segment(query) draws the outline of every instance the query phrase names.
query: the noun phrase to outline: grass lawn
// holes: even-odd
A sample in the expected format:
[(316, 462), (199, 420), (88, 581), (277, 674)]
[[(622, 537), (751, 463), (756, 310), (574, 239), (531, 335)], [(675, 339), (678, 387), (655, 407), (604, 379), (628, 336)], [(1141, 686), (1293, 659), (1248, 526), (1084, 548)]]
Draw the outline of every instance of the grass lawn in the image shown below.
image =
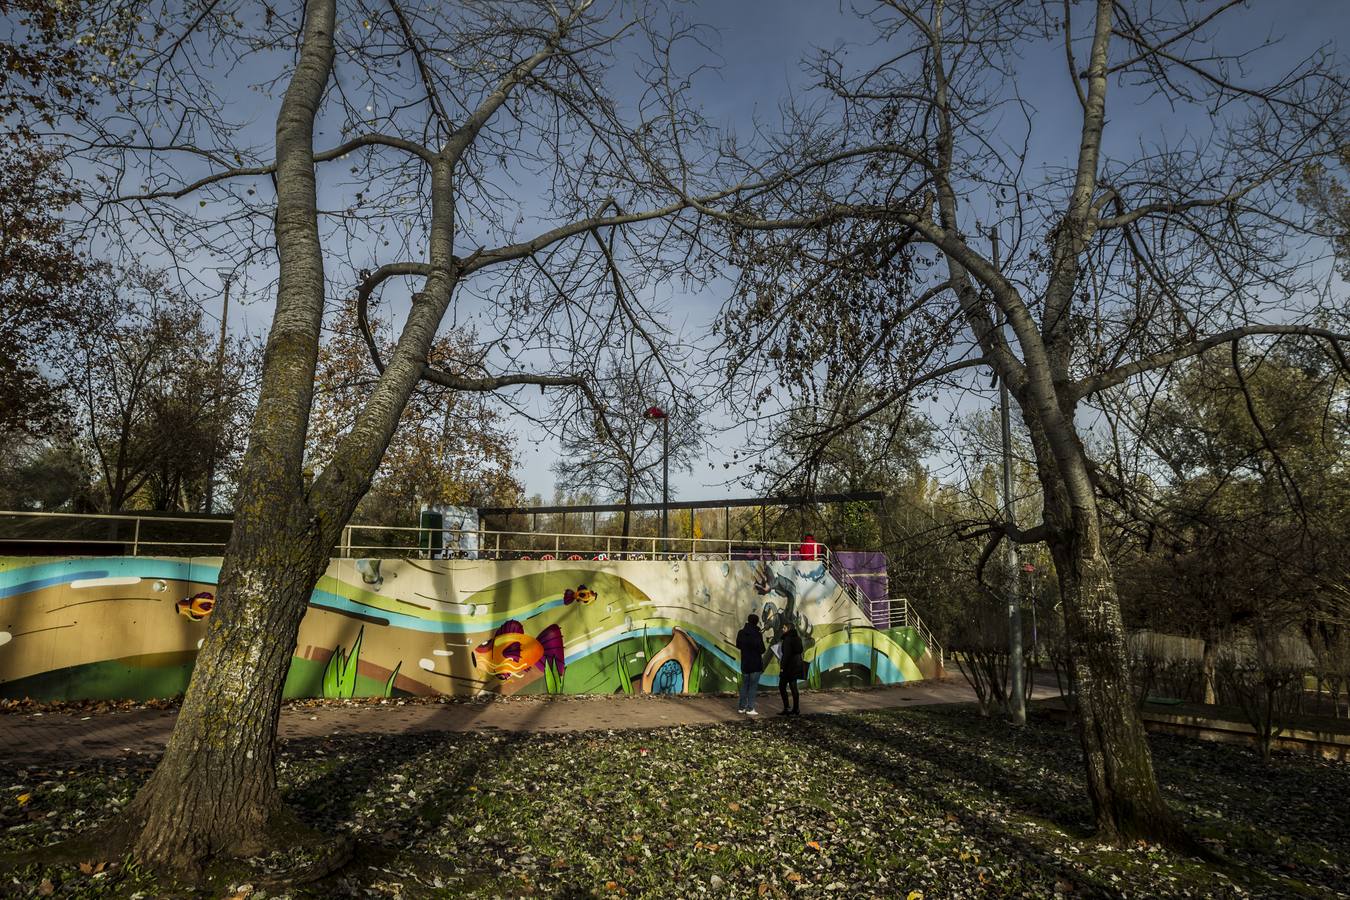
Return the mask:
[[(347, 868), (315, 885), (268, 885), (266, 870), (278, 860), (257, 860), (253, 870), (223, 874), (206, 896), (321, 896), (486, 897), (551, 896), (948, 897), (1233, 896), (1335, 896), (1350, 893), (1350, 765), (1281, 757), (1266, 768), (1251, 750), (1165, 737), (1153, 738), (1155, 761), (1170, 800), (1198, 834), (1228, 861), (1220, 867), (1187, 860), (1153, 847), (1102, 847), (1091, 839), (1077, 740), (1063, 725), (1038, 716), (1020, 733), (962, 707), (927, 708), (791, 720), (769, 717), (729, 725), (641, 732), (520, 735), (357, 736), (286, 744), (282, 777), (291, 803), (317, 828), (354, 833), (358, 854)], [(32, 849), (104, 819), (127, 801), (150, 769), (143, 761), (106, 761), (56, 768), (39, 765), (5, 775), (0, 851)], [(160, 896), (183, 894), (115, 861), (105, 868), (30, 864), (0, 875), (0, 896)]]

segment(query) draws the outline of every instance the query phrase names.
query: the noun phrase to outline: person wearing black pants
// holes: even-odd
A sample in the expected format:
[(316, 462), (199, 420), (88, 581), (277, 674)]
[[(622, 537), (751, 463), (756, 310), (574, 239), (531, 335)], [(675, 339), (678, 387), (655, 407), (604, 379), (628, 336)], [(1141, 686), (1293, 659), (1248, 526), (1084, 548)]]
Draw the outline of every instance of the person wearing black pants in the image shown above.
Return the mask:
[[(779, 684), (779, 690), (783, 705), (782, 715), (799, 715), (799, 695), (797, 681), (804, 676), (803, 642), (796, 628), (791, 623), (784, 623), (781, 632), (781, 650)], [(789, 708), (788, 698), (789, 688), (792, 696), (792, 704)]]

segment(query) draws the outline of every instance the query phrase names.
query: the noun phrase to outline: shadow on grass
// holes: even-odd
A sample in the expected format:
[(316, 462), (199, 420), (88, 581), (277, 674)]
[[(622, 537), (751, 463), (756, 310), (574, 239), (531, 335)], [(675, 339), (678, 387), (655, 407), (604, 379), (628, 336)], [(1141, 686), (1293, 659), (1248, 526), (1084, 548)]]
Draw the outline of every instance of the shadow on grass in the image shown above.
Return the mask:
[[(1081, 770), (1081, 751), (1075, 738), (1049, 722), (1035, 719), (1028, 729), (1015, 729), (995, 719), (977, 719), (958, 707), (935, 707), (859, 716), (816, 717), (795, 723), (796, 741), (815, 747), (821, 756), (840, 760), (898, 793), (919, 796), (948, 811), (966, 832), (983, 835), (1075, 883), (1113, 894), (1120, 890), (1120, 882), (1111, 882), (1108, 875), (1073, 868), (1054, 856), (1054, 832), (1021, 829), (1001, 823), (996, 817), (1005, 810), (1009, 817), (1052, 826), (1069, 842), (1092, 842), (1093, 827)], [(1278, 892), (1291, 870), (1287, 857), (1268, 851), (1279, 846), (1272, 838), (1265, 849), (1243, 845), (1247, 857), (1214, 866), (1193, 860), (1197, 877), (1216, 868), (1258, 890)], [(1271, 773), (1254, 757), (1227, 761), (1234, 768), (1220, 780), (1231, 785), (1244, 781), (1247, 795)], [(1298, 874), (1318, 887), (1344, 890), (1344, 873), (1334, 866), (1298, 867)], [(1179, 754), (1164, 745), (1159, 772), (1176, 782)], [(1191, 789), (1212, 789), (1212, 767), (1203, 772), (1185, 770)], [(1307, 782), (1291, 772), (1280, 781), (1287, 789), (1307, 788)], [(1103, 862), (1127, 862), (1124, 851), (1098, 850)], [(1254, 811), (1263, 821), (1240, 821), (1239, 828), (1260, 827), (1265, 820), (1259, 807)], [(1321, 840), (1340, 840), (1316, 823)], [(918, 728), (905, 726), (918, 718)]]
[[(536, 737), (533, 726), (544, 713), (544, 703), (514, 731), (391, 733), (288, 741), (287, 754), (312, 764), (319, 752), (343, 754), (343, 760), (288, 790), (286, 800), (309, 826), (332, 832), (353, 826), (363, 797), (383, 802), (378, 814), (378, 833), (359, 832), (351, 863), (314, 886), (334, 886), (366, 869), (377, 870), (396, 861), (404, 868), (414, 862), (418, 872), (430, 881), (439, 879), (448, 891), (486, 891), (512, 897), (522, 886), (492, 862), (495, 848), (489, 843), (477, 855), (451, 859), (426, 845), (442, 826), (462, 812), (476, 782), (498, 765), (506, 765)], [(569, 897), (573, 894), (553, 892), (553, 896)]]

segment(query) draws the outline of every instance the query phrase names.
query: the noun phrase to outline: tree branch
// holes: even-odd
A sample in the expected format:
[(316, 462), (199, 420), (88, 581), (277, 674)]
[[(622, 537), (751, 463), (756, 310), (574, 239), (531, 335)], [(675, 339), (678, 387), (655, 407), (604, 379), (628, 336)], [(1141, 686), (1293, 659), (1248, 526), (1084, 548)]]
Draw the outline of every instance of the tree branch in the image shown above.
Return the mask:
[(1081, 379), (1069, 387), (1070, 396), (1076, 401), (1103, 390), (1120, 384), (1138, 374), (1167, 366), (1178, 361), (1198, 355), (1214, 347), (1256, 335), (1299, 335), (1324, 339), (1330, 343), (1346, 371), (1350, 372), (1350, 365), (1339, 343), (1350, 340), (1350, 336), (1311, 326), (1283, 325), (1253, 325), (1235, 328), (1167, 350), (1158, 352), (1102, 373)]
[[(274, 175), (277, 171), (277, 164), (264, 166), (231, 168), (208, 175), (177, 189), (156, 191), (144, 194), (120, 195), (110, 199), (110, 203), (137, 202), (161, 199), (179, 199), (209, 185), (234, 178), (264, 175)], [(312, 158), (315, 163), (331, 161), (342, 157), (354, 150), (368, 146), (386, 146), (404, 151), (430, 163), (435, 156), (425, 147), (413, 141), (386, 134), (372, 133), (359, 136), (328, 150), (315, 153)], [(183, 150), (187, 148), (172, 148)]]
[[(1110, 229), (1124, 227), (1143, 217), (1159, 213), (1174, 214), (1194, 209), (1222, 206), (1236, 201), (1273, 178), (1278, 173), (1289, 167), (1284, 166), (1276, 169), (1246, 186), (1219, 197), (1203, 198), (1189, 201), (1152, 203), (1108, 218), (1098, 220), (1097, 225), (1098, 229)], [(1114, 188), (1106, 197), (1114, 194)]]

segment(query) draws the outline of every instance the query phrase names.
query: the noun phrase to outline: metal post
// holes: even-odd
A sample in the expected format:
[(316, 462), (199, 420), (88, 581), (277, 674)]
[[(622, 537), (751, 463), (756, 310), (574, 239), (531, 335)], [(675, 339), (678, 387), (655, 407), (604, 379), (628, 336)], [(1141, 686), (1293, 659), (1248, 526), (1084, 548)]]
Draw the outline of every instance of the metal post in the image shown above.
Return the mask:
[(133, 557), (138, 556), (139, 536), (141, 518), (137, 517), (134, 523), (133, 546)]
[(669, 415), (662, 417), (663, 441), (663, 478), (662, 539), (669, 539)]
[(1039, 661), (1038, 648), (1037, 604), (1039, 598), (1038, 593), (1033, 593), (1031, 597), (1031, 609), (1033, 622), (1032, 635), (1032, 664), (1034, 668)]
[(219, 419), (222, 402), (224, 357), (226, 347), (227, 325), (231, 279), (227, 277), (224, 281), (224, 297), (216, 364), (216, 395), (214, 404), (216, 417), (213, 427), (212, 445), (209, 452), (206, 485), (205, 513), (213, 514), (215, 469), (222, 429)]
[[(1009, 536), (1005, 560), (1007, 617), (1009, 630), (1009, 651), (1010, 687), (1009, 712), (1014, 725), (1026, 725), (1026, 716), (1024, 685), (1024, 669), (1020, 599), (1017, 591), (1019, 566), (1016, 545)], [(1002, 477), (1004, 520), (1010, 526), (1015, 525), (1011, 442), (1010, 401), (1006, 378), (998, 377), (1000, 400), (1000, 414), (1003, 458)], [(991, 228), (990, 234), (994, 268), (999, 269), (999, 245), (997, 228)], [(1000, 316), (999, 328), (1004, 328), (1004, 317)]]

